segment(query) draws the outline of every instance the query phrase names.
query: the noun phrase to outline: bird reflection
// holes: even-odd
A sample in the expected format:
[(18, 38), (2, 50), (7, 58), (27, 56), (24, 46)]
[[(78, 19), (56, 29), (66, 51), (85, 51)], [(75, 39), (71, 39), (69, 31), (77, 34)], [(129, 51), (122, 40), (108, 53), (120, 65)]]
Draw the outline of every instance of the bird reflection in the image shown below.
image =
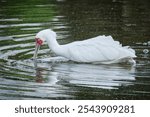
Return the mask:
[(43, 67), (38, 67), (38, 64), (36, 60), (34, 60), (34, 66), (36, 73), (35, 81), (38, 83), (44, 83), (45, 81), (42, 75), (45, 70), (46, 69), (41, 68)]
[[(106, 65), (83, 64), (79, 64), (71, 62), (65, 63), (40, 63), (35, 60), (34, 63), (34, 64), (36, 71), (36, 82), (41, 83), (45, 83), (47, 78), (47, 82), (50, 85), (62, 85), (62, 86), (67, 84), (71, 85), (89, 87), (106, 88), (116, 88), (123, 85), (132, 85), (132, 82), (129, 82), (135, 80), (135, 78), (133, 74), (135, 73), (135, 67), (131, 67), (130, 65), (122, 65), (118, 64)], [(45, 78), (43, 78), (43, 74)]]
[(36, 77), (35, 81), (38, 83), (44, 83), (45, 81), (43, 77), (42, 76), (43, 69), (41, 68), (37, 68), (36, 71)]
[(56, 84), (57, 80), (57, 78), (58, 74), (56, 72), (52, 72), (52, 68), (53, 64), (43, 63), (39, 63), (39, 62), (35, 60), (34, 62), (35, 76), (36, 74), (35, 81), (38, 83), (43, 83)]

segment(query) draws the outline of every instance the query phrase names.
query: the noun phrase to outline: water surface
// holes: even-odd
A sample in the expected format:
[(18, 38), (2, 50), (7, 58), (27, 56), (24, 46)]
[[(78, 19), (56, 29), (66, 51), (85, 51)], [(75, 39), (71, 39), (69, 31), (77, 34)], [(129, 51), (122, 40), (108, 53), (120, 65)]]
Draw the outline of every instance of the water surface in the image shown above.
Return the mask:
[[(26, 2), (18, 0), (1, 0), (0, 3), (0, 99), (150, 99), (150, 32), (150, 14), (150, 8), (149, 10), (150, 2), (147, 0), (138, 1), (122, 0), (67, 0), (26, 0)], [(34, 61), (31, 59), (33, 55), (35, 45), (34, 38), (36, 33), (41, 30), (49, 28), (53, 29), (57, 34), (57, 39), (60, 44), (64, 44), (75, 41), (87, 39), (99, 35), (111, 35), (114, 39), (119, 41), (124, 45), (130, 45), (136, 52), (137, 57), (136, 60), (137, 63), (135, 67), (129, 65), (123, 64), (104, 65), (82, 64), (71, 62), (51, 62), (53, 63), (40, 62), (35, 65)], [(51, 56), (56, 56), (49, 49), (46, 43), (40, 50), (39, 59), (47, 58)]]

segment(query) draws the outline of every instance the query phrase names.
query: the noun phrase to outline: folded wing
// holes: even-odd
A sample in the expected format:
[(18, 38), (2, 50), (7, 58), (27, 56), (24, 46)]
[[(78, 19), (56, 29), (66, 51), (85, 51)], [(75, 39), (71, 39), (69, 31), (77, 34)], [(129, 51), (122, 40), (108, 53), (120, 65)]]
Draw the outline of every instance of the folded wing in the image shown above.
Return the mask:
[(130, 48), (125, 47), (121, 47), (123, 46), (117, 41), (114, 41), (112, 37), (110, 36), (99, 36), (94, 38), (82, 41), (75, 42), (65, 45), (64, 48), (66, 49), (67, 53), (64, 57), (65, 57), (71, 60), (79, 62), (98, 62), (113, 61), (122, 58), (127, 57), (131, 57), (135, 56), (134, 50)]

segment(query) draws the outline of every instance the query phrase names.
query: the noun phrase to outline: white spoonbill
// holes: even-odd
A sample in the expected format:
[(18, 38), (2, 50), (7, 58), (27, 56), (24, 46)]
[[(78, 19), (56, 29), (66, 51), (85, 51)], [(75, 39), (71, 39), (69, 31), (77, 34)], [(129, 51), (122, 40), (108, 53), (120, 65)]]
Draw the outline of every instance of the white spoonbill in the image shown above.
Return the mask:
[(135, 62), (132, 58), (136, 57), (135, 52), (133, 49), (129, 48), (129, 46), (125, 46), (123, 47), (118, 41), (114, 41), (112, 37), (110, 36), (99, 36), (89, 39), (81, 41), (78, 41), (63, 45), (59, 45), (57, 41), (56, 40), (56, 33), (50, 29), (47, 29), (43, 30), (38, 33), (37, 34), (35, 38), (36, 40), (36, 46), (34, 56), (36, 59), (39, 48), (43, 43), (45, 41), (47, 42), (49, 47), (55, 54), (70, 60), (77, 62), (92, 63), (97, 64), (101, 63), (104, 64), (117, 63), (126, 62), (130, 63), (135, 64)]

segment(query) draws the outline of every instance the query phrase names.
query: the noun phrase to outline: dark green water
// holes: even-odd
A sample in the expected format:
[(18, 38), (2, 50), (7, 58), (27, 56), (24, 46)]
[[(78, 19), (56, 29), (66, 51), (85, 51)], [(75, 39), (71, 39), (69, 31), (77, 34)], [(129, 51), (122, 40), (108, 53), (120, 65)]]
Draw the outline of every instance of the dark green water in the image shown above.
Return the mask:
[[(150, 52), (145, 53), (150, 50), (150, 10), (149, 8), (150, 4), (149, 0), (81, 0), (28, 0), (24, 1), (20, 0), (0, 0), (0, 99), (150, 99)], [(79, 64), (71, 62), (63, 63), (38, 63), (36, 68), (33, 61), (31, 59), (33, 55), (35, 45), (34, 38), (36, 33), (41, 30), (47, 28), (51, 28), (58, 34), (58, 42), (62, 44), (85, 39), (100, 35), (112, 35), (114, 39), (119, 41), (124, 45), (130, 45), (136, 52), (137, 57), (136, 60), (137, 64), (134, 68), (128, 65), (103, 65)], [(40, 50), (39, 58), (46, 58), (53, 54), (49, 49), (46, 43)]]

